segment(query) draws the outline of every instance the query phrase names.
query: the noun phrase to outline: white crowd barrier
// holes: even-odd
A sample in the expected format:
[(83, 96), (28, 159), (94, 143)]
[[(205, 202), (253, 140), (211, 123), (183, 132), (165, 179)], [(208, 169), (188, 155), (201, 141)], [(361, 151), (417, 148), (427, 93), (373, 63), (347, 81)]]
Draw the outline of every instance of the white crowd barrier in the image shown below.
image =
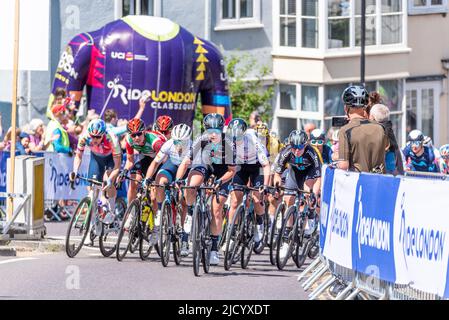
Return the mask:
[[(324, 167), (323, 172), (321, 217), (320, 226), (320, 258), (305, 273), (313, 272), (303, 285), (307, 289), (323, 275), (332, 274), (310, 297), (314, 298), (338, 279), (347, 285), (347, 290), (337, 298), (353, 298), (357, 293), (364, 292), (381, 298), (404, 299), (445, 299), (449, 297), (449, 271), (448, 267), (449, 253), (449, 221), (446, 210), (449, 206), (449, 182), (440, 176), (425, 176), (426, 179), (414, 177), (382, 175), (348, 172)], [(304, 273), (301, 278), (307, 278)]]

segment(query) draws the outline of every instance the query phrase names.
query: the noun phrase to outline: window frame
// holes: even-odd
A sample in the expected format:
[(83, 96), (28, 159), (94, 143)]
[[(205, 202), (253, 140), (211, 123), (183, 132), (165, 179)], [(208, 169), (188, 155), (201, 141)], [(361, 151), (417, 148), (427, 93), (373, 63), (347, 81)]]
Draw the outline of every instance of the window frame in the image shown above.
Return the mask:
[[(115, 19), (119, 19), (123, 17), (124, 17), (123, 12), (123, 10), (124, 0), (115, 0), (115, 9), (114, 11)], [(153, 0), (153, 15), (148, 15), (151, 16), (162, 16), (162, 0)], [(141, 12), (141, 1), (143, 0), (130, 0), (135, 2), (136, 11), (135, 15), (142, 15)]]
[(442, 5), (433, 5), (431, 4), (431, 0), (426, 0), (427, 5), (423, 6), (415, 6), (414, 4), (414, 0), (408, 0), (408, 14), (411, 15), (433, 14), (440, 13), (445, 13), (449, 12), (448, 1), (449, 0), (442, 0)]
[(236, 18), (230, 19), (226, 18), (225, 20), (223, 17), (223, 9), (222, 11), (223, 4), (223, 0), (218, 0), (216, 3), (216, 25), (213, 31), (222, 31), (244, 29), (248, 29), (263, 28), (264, 26), (262, 22), (261, 11), (261, 0), (253, 0), (253, 17), (243, 18), (240, 17), (240, 0), (228, 0), (234, 2), (236, 6)]

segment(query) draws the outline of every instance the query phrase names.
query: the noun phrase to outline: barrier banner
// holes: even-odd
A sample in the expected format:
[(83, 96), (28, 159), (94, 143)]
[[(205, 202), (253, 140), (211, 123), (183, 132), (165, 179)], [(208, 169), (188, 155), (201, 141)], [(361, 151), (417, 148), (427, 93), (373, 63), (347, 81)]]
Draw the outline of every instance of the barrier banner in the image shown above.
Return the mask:
[[(69, 174), (73, 169), (73, 163), (74, 157), (71, 157), (66, 154), (47, 152), (49, 153), (45, 153), (45, 172), (44, 195), (45, 199), (53, 200), (66, 199), (80, 199), (87, 195), (87, 182), (78, 180), (77, 178), (75, 190), (70, 189)], [(90, 152), (84, 152), (81, 166), (79, 170), (80, 175), (87, 178), (88, 174), (88, 169), (90, 156)]]
[(400, 184), (400, 180), (390, 176), (386, 176), (367, 174), (361, 173), (359, 177), (356, 190), (354, 210), (354, 219), (352, 229), (353, 234), (352, 239), (352, 259), (353, 269), (387, 281), (394, 282), (396, 277), (394, 260), (393, 227), (397, 192)]
[(449, 271), (448, 267), (449, 257), (449, 222), (446, 211), (449, 206), (449, 182), (444, 181), (348, 172), (325, 168), (322, 192), (323, 206), (320, 227), (320, 245), (322, 254), (331, 261), (345, 267), (388, 282), (406, 285), (418, 290), (445, 298), (449, 298)]
[(352, 237), (353, 213), (356, 190), (359, 175), (355, 173), (349, 173), (337, 169), (334, 173), (334, 184), (330, 201), (324, 248), (322, 253), (331, 260), (347, 268), (352, 268)]
[(444, 181), (410, 178), (402, 179), (398, 193), (394, 218), (394, 233), (396, 276), (398, 283), (409, 284), (416, 289), (435, 294), (448, 297), (446, 290), (449, 248), (449, 221), (447, 211), (449, 207), (449, 183)]
[(7, 182), (7, 175), (6, 170), (7, 172), (7, 160), (10, 156), (10, 153), (8, 152), (0, 152), (0, 192), (6, 192)]

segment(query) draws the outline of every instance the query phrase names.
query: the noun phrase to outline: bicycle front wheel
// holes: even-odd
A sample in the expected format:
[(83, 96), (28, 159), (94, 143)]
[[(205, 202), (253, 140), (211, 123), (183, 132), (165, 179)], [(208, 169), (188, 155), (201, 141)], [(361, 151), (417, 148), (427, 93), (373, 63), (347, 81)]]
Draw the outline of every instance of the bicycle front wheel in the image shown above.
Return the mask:
[(82, 247), (89, 231), (91, 216), (91, 199), (88, 197), (86, 197), (81, 200), (76, 209), (73, 215), (71, 220), (67, 231), (66, 238), (65, 246), (68, 257), (73, 258), (78, 254)]
[(212, 241), (210, 231), (210, 221), (208, 217), (204, 217), (203, 220), (203, 227), (204, 231), (202, 235), (202, 259), (203, 269), (205, 273), (209, 273), (210, 265), (210, 258), (212, 245)]
[(200, 209), (198, 205), (196, 205), (192, 219), (192, 243), (193, 265), (193, 269), (195, 276), (199, 276), (199, 268), (201, 256), (201, 234)]
[(161, 219), (159, 239), (159, 245), (161, 256), (161, 260), (163, 267), (167, 267), (169, 260), (170, 256), (171, 224), (171, 216), (172, 211), (170, 202), (164, 201), (161, 212)]
[(277, 242), (276, 263), (279, 270), (283, 270), (287, 262), (291, 256), (295, 239), (296, 226), (294, 221), (292, 227), (288, 227), (289, 221), (290, 219), (295, 217), (297, 208), (294, 205), (287, 210), (280, 233), (279, 233)]
[(263, 217), (263, 234), (262, 239), (259, 244), (260, 245), (254, 246), (254, 253), (259, 254), (261, 254), (263, 251), (268, 242), (269, 219), (268, 207), (267, 203), (266, 205), (265, 203), (265, 211)]
[(243, 205), (240, 205), (235, 212), (231, 222), (228, 225), (227, 233), (226, 238), (226, 245), (224, 262), (224, 266), (225, 270), (229, 270), (234, 262), (239, 250), (241, 237), (241, 226), (243, 223), (244, 209)]
[(243, 238), (243, 243), (241, 253), (241, 265), (242, 269), (247, 269), (252, 253), (255, 244), (254, 239), (256, 229), (255, 212), (249, 213), (247, 212), (245, 216), (246, 223), (244, 225), (242, 230)]
[(270, 261), (272, 265), (276, 265), (276, 259), (277, 239), (279, 234), (282, 227), (282, 223), (284, 215), (286, 208), (286, 204), (282, 201), (278, 206), (276, 211), (275, 214), (274, 220), (271, 227), (271, 233), (269, 241), (270, 255)]
[(126, 255), (133, 245), (133, 241), (139, 243), (136, 241), (138, 234), (139, 206), (139, 200), (136, 199), (131, 202), (130, 206), (126, 210), (122, 222), (120, 231), (117, 239), (116, 250), (116, 257), (118, 261), (122, 261)]

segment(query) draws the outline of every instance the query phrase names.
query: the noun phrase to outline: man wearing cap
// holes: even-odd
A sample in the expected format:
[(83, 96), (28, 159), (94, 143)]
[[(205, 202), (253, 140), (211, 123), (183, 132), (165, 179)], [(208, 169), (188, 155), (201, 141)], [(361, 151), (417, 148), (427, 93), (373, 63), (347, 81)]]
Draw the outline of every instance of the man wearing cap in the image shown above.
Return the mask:
[(71, 153), (70, 143), (68, 134), (66, 130), (64, 129), (63, 124), (67, 123), (68, 119), (67, 110), (64, 104), (56, 104), (51, 109), (54, 119), (49, 122), (45, 136), (44, 143), (46, 145), (48, 145), (47, 151), (52, 151), (60, 153)]

